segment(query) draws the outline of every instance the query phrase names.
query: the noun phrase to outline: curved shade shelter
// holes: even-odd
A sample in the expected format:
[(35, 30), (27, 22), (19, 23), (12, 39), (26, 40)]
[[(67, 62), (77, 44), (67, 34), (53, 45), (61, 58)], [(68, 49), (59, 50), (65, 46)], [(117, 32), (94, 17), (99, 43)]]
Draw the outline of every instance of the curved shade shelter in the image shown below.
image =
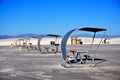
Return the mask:
[(93, 44), (96, 33), (96, 32), (105, 31), (107, 30), (102, 28), (86, 27), (82, 27), (84, 28), (78, 28), (68, 31), (64, 36), (61, 42), (61, 46), (62, 56), (65, 61), (67, 60), (67, 56), (66, 49), (67, 41), (70, 35), (74, 32), (78, 30), (86, 31), (91, 32), (93, 32), (94, 33), (92, 41), (92, 45)]
[(23, 44), (24, 48), (28, 48), (27, 47), (29, 44), (31, 39), (29, 38), (24, 38), (24, 40)]
[(38, 46), (40, 53), (42, 51), (41, 46), (41, 41), (44, 37), (48, 36), (55, 37), (55, 42), (56, 42), (58, 37), (60, 37), (60, 35), (52, 34), (48, 34), (46, 35), (42, 35), (42, 36), (38, 38)]
[(62, 37), (60, 35), (52, 34), (47, 34), (47, 36), (51, 36), (57, 38), (55, 40), (55, 44), (54, 45), (56, 46), (56, 50), (55, 53), (59, 52), (58, 48), (59, 46), (59, 41), (58, 37)]
[(24, 43), (24, 39), (19, 39), (15, 41), (15, 45), (18, 46), (23, 44)]

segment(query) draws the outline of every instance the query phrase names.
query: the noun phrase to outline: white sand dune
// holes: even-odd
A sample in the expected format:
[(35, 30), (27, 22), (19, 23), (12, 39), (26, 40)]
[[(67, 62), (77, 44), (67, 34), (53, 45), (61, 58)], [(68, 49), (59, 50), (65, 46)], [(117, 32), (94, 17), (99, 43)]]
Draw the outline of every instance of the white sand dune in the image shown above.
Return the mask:
[[(0, 46), (7, 46), (12, 44), (17, 40), (20, 38), (10, 38), (8, 39), (0, 39)], [(49, 45), (51, 41), (55, 41), (55, 38), (44, 38), (41, 40), (41, 44), (44, 45)], [(106, 41), (110, 43), (108, 44), (120, 44), (120, 38), (111, 38)], [(90, 38), (83, 37), (79, 39), (82, 39), (83, 44), (91, 44), (92, 38), (91, 38)], [(32, 45), (37, 45), (38, 39), (32, 38), (31, 37), (30, 43), (34, 44)], [(96, 38), (94, 41), (94, 44), (99, 44), (99, 43), (101, 39), (100, 38)], [(59, 38), (57, 41), (57, 43), (59, 43), (60, 45), (62, 38)], [(69, 37), (68, 42), (67, 44), (71, 44), (71, 37), (70, 39)]]

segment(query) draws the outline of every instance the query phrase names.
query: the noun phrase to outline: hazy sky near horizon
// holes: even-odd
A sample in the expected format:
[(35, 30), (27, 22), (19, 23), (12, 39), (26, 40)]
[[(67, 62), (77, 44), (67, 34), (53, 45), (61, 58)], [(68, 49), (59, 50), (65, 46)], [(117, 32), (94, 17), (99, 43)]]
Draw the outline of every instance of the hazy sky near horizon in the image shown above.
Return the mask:
[(108, 29), (107, 34), (110, 35), (120, 35), (120, 0), (0, 0), (0, 35), (14, 35), (27, 33), (44, 34), (52, 33), (55, 34), (59, 34), (63, 35), (68, 31), (72, 29), (81, 27), (86, 26), (91, 26), (96, 27), (107, 28)]

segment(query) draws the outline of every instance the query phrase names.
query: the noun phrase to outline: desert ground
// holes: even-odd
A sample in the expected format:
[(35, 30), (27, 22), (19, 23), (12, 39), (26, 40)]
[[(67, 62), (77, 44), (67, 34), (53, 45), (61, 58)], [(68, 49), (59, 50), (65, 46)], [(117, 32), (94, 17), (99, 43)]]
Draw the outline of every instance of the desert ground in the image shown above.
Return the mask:
[[(106, 45), (102, 45), (99, 51), (95, 52), (97, 54), (96, 57), (98, 57), (102, 59), (105, 59), (106, 61), (100, 63), (95, 67), (90, 67), (66, 68), (60, 65), (64, 62), (61, 56), (61, 53), (53, 54), (55, 53), (40, 53), (39, 51), (35, 50), (25, 50), (19, 51), (19, 49), (17, 48), (12, 48), (9, 46), (0, 46), (0, 80), (120, 80), (120, 51), (119, 49), (120, 45), (115, 44), (110, 44)], [(70, 48), (73, 46), (69, 47)], [(77, 47), (79, 47), (78, 45)]]
[[(10, 45), (1, 45), (0, 48), (0, 80), (120, 80), (120, 44), (102, 44), (99, 48), (99, 50), (96, 50), (96, 43), (91, 50), (91, 52), (95, 52), (90, 55), (95, 55), (96, 58), (104, 59), (105, 61), (99, 63), (94, 67), (83, 66), (75, 67), (70, 67), (66, 68), (61, 65), (61, 64), (65, 63), (63, 59), (62, 58), (62, 54), (60, 53), (55, 53), (57, 54), (51, 53), (40, 53), (39, 50), (30, 50), (24, 49), (21, 51), (16, 47), (11, 48)], [(74, 48), (76, 49), (80, 49), (78, 48), (82, 47), (82, 49), (88, 49), (89, 44), (83, 44), (81, 45), (68, 45), (67, 48), (68, 51), (66, 51), (70, 54), (69, 50)], [(59, 49), (60, 51), (60, 46)]]

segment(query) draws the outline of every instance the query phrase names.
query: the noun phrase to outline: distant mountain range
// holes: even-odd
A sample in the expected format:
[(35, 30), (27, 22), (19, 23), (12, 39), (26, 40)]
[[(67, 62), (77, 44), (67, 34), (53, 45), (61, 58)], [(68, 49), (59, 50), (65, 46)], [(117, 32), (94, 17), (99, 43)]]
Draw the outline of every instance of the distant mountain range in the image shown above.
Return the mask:
[(7, 35), (0, 35), (0, 39), (1, 39), (14, 38), (28, 38), (35, 37), (39, 37), (43, 35), (41, 33), (40, 35), (38, 34), (28, 33), (30, 34), (20, 34), (15, 36)]
[[(9, 35), (0, 35), (0, 39), (14, 38), (26, 38), (37, 37), (41, 37), (43, 35), (41, 34), (27, 33), (29, 34), (20, 34), (15, 36)], [(78, 34), (71, 37), (77, 37), (75, 36), (80, 37), (93, 37), (93, 35), (89, 34)], [(120, 35), (106, 35), (103, 37), (108, 38), (120, 38)], [(101, 38), (103, 36), (99, 34), (100, 35), (96, 35), (96, 38)]]

